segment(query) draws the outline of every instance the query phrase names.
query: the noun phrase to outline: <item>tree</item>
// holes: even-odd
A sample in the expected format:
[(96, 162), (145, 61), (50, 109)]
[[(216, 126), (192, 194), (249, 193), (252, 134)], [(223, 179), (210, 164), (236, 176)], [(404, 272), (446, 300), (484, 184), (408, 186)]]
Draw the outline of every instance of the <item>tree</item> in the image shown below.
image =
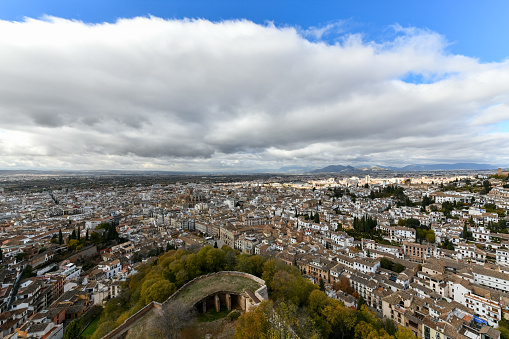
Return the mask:
[(233, 249), (228, 251), (226, 251), (225, 260), (225, 270), (234, 270), (235, 267), (237, 263), (236, 260), (236, 255)]
[(342, 275), (339, 280), (333, 284), (333, 289), (337, 291), (340, 290), (348, 294), (352, 294), (356, 291), (351, 287), (350, 281), (348, 278)]
[(0, 246), (0, 261), (3, 261), (3, 252)]
[(68, 244), (68, 248), (72, 250), (77, 249), (75, 248), (79, 245), (79, 241), (76, 239), (71, 239)]
[(400, 273), (404, 271), (405, 270), (405, 266), (401, 265), (403, 264), (397, 263), (396, 263), (393, 268), (392, 270), (397, 273)]
[(320, 277), (319, 283), (319, 287), (321, 291), (325, 291), (325, 284), (323, 279), (321, 278)]
[(416, 228), (420, 227), (420, 221), (414, 218), (410, 218), (406, 220), (406, 226), (410, 228)]
[(63, 337), (63, 339), (77, 339), (81, 338), (81, 327), (78, 319), (74, 319), (74, 320), (70, 322), (68, 326), (66, 328)]
[(462, 237), (463, 238), (467, 240), (472, 239), (472, 232), (470, 231), (468, 231), (468, 227), (466, 223), (463, 228)]
[(444, 240), (441, 245), (441, 248), (449, 250), (454, 250), (454, 246), (452, 242), (448, 239), (444, 239)]
[(395, 322), (391, 319), (389, 318), (385, 318), (383, 321), (383, 326), (385, 330), (388, 334), (392, 336), (393, 335), (398, 331), (397, 326)]
[(395, 338), (398, 339), (414, 339), (415, 337), (415, 336), (412, 331), (408, 328), (405, 328), (401, 326), (398, 326), (398, 330), (395, 334)]
[(214, 244), (214, 248), (218, 248), (217, 241), (215, 241)]
[(490, 182), (488, 181), (490, 180), (484, 180), (483, 183), (483, 188), (480, 193), (480, 194), (485, 195), (489, 193), (491, 191), (492, 187)]
[(80, 226), (78, 226), (77, 236), (77, 240), (80, 241), (81, 239), (81, 235)]
[(428, 242), (430, 243), (434, 243), (435, 241), (435, 235), (433, 230), (429, 230), (425, 237)]
[(141, 294), (141, 299), (147, 304), (152, 301), (161, 302), (165, 301), (168, 297), (176, 291), (176, 285), (167, 280), (163, 279), (156, 280), (158, 279), (152, 279), (143, 283)]
[(27, 265), (24, 271), (21, 279), (26, 279), (37, 275), (37, 273), (33, 271), (33, 269), (31, 265)]
[(394, 263), (389, 259), (385, 257), (383, 257), (380, 261), (381, 267), (384, 269), (392, 270)]
[(102, 237), (96, 232), (93, 232), (90, 237), (92, 242), (92, 243), (97, 244), (103, 241)]
[(70, 237), (70, 240), (77, 239), (76, 232), (77, 231), (73, 229), (72, 233)]
[(234, 337), (236, 339), (254, 339), (261, 338), (261, 335), (268, 332), (271, 326), (269, 320), (272, 314), (272, 307), (271, 303), (267, 301), (263, 301), (256, 309), (250, 312), (245, 313), (239, 317)]
[(357, 302), (357, 310), (361, 310), (362, 305), (366, 304), (365, 303), (365, 301), (363, 297), (361, 296), (360, 296)]
[(87, 228), (86, 233), (86, 235), (85, 240), (88, 241), (89, 241), (89, 231)]
[(63, 243), (63, 237), (61, 229), (59, 229), (58, 242), (61, 246)]
[(17, 261), (21, 261), (25, 259), (26, 258), (28, 254), (25, 252), (21, 252), (17, 254), (16, 255), (16, 259)]

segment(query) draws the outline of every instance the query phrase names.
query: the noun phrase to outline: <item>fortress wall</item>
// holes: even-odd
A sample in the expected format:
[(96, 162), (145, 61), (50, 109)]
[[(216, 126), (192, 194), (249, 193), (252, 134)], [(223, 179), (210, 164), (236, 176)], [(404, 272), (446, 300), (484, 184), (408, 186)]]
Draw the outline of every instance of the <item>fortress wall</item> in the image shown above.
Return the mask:
[(126, 320), (120, 325), (102, 338), (103, 339), (118, 339), (122, 337), (133, 325), (137, 323), (137, 321), (144, 318), (148, 314), (153, 311), (158, 309), (162, 309), (162, 304), (155, 302), (151, 302), (132, 316)]
[[(176, 299), (183, 290), (200, 280), (218, 275), (235, 276), (241, 276), (253, 280), (262, 285), (255, 293), (257, 297), (264, 300), (268, 299), (267, 288), (264, 280), (248, 273), (232, 271), (222, 271), (220, 272), (212, 273), (205, 275), (199, 276), (185, 284), (166, 300), (162, 303), (152, 302), (150, 303), (125, 321), (119, 326), (103, 337), (102, 339), (119, 339), (134, 325), (140, 320), (142, 319), (151, 312), (169, 305), (169, 303)], [(228, 291), (219, 291), (217, 292), (232, 293)]]

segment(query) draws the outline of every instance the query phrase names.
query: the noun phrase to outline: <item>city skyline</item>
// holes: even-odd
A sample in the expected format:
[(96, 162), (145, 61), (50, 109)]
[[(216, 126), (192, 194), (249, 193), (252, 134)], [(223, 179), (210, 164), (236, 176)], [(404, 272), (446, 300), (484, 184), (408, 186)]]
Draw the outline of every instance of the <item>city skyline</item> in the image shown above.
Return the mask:
[[(244, 170), (293, 166), (323, 167), (331, 164), (401, 166), (413, 164), (475, 162), (509, 166), (509, 154), (504, 151), (509, 139), (509, 53), (504, 33), (509, 25), (501, 19), (507, 4), (498, 2), (489, 7), (467, 2), (462, 8), (430, 2), (425, 12), (418, 6), (398, 2), (380, 12), (376, 3), (367, 1), (364, 13), (361, 5), (336, 5), (325, 1), (306, 13), (304, 2), (296, 2), (292, 9), (286, 1), (271, 9), (267, 3), (232, 6), (222, 1), (215, 8), (202, 2), (129, 4), (123, 7), (92, 2), (89, 8), (79, 2), (72, 6), (55, 1), (42, 5), (32, 1), (3, 3), (0, 16), (0, 59), (0, 169), (104, 169), (194, 171)], [(447, 22), (446, 14), (459, 14)]]

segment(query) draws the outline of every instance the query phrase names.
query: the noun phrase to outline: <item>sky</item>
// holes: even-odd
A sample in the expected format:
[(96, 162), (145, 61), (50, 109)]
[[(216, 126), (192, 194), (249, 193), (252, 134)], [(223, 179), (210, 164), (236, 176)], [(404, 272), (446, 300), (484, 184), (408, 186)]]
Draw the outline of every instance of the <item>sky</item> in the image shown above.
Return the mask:
[(509, 166), (509, 40), (509, 1), (499, 1), (262, 1), (5, 1), (0, 2), (0, 169), (108, 169), (190, 171), (246, 171), (290, 166), (321, 167), (333, 164), (354, 165), (392, 165), (473, 162)]

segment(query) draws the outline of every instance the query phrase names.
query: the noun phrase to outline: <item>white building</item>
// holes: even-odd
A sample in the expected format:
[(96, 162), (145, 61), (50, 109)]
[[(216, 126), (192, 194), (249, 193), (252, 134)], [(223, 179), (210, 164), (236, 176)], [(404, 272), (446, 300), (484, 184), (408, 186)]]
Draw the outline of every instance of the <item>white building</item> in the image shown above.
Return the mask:
[(502, 265), (509, 266), (509, 250), (505, 249), (497, 249), (496, 252), (496, 264), (498, 265)]
[(475, 283), (495, 289), (500, 290), (505, 292), (509, 292), (509, 274), (504, 273), (496, 271), (477, 267), (473, 267), (472, 271)]

